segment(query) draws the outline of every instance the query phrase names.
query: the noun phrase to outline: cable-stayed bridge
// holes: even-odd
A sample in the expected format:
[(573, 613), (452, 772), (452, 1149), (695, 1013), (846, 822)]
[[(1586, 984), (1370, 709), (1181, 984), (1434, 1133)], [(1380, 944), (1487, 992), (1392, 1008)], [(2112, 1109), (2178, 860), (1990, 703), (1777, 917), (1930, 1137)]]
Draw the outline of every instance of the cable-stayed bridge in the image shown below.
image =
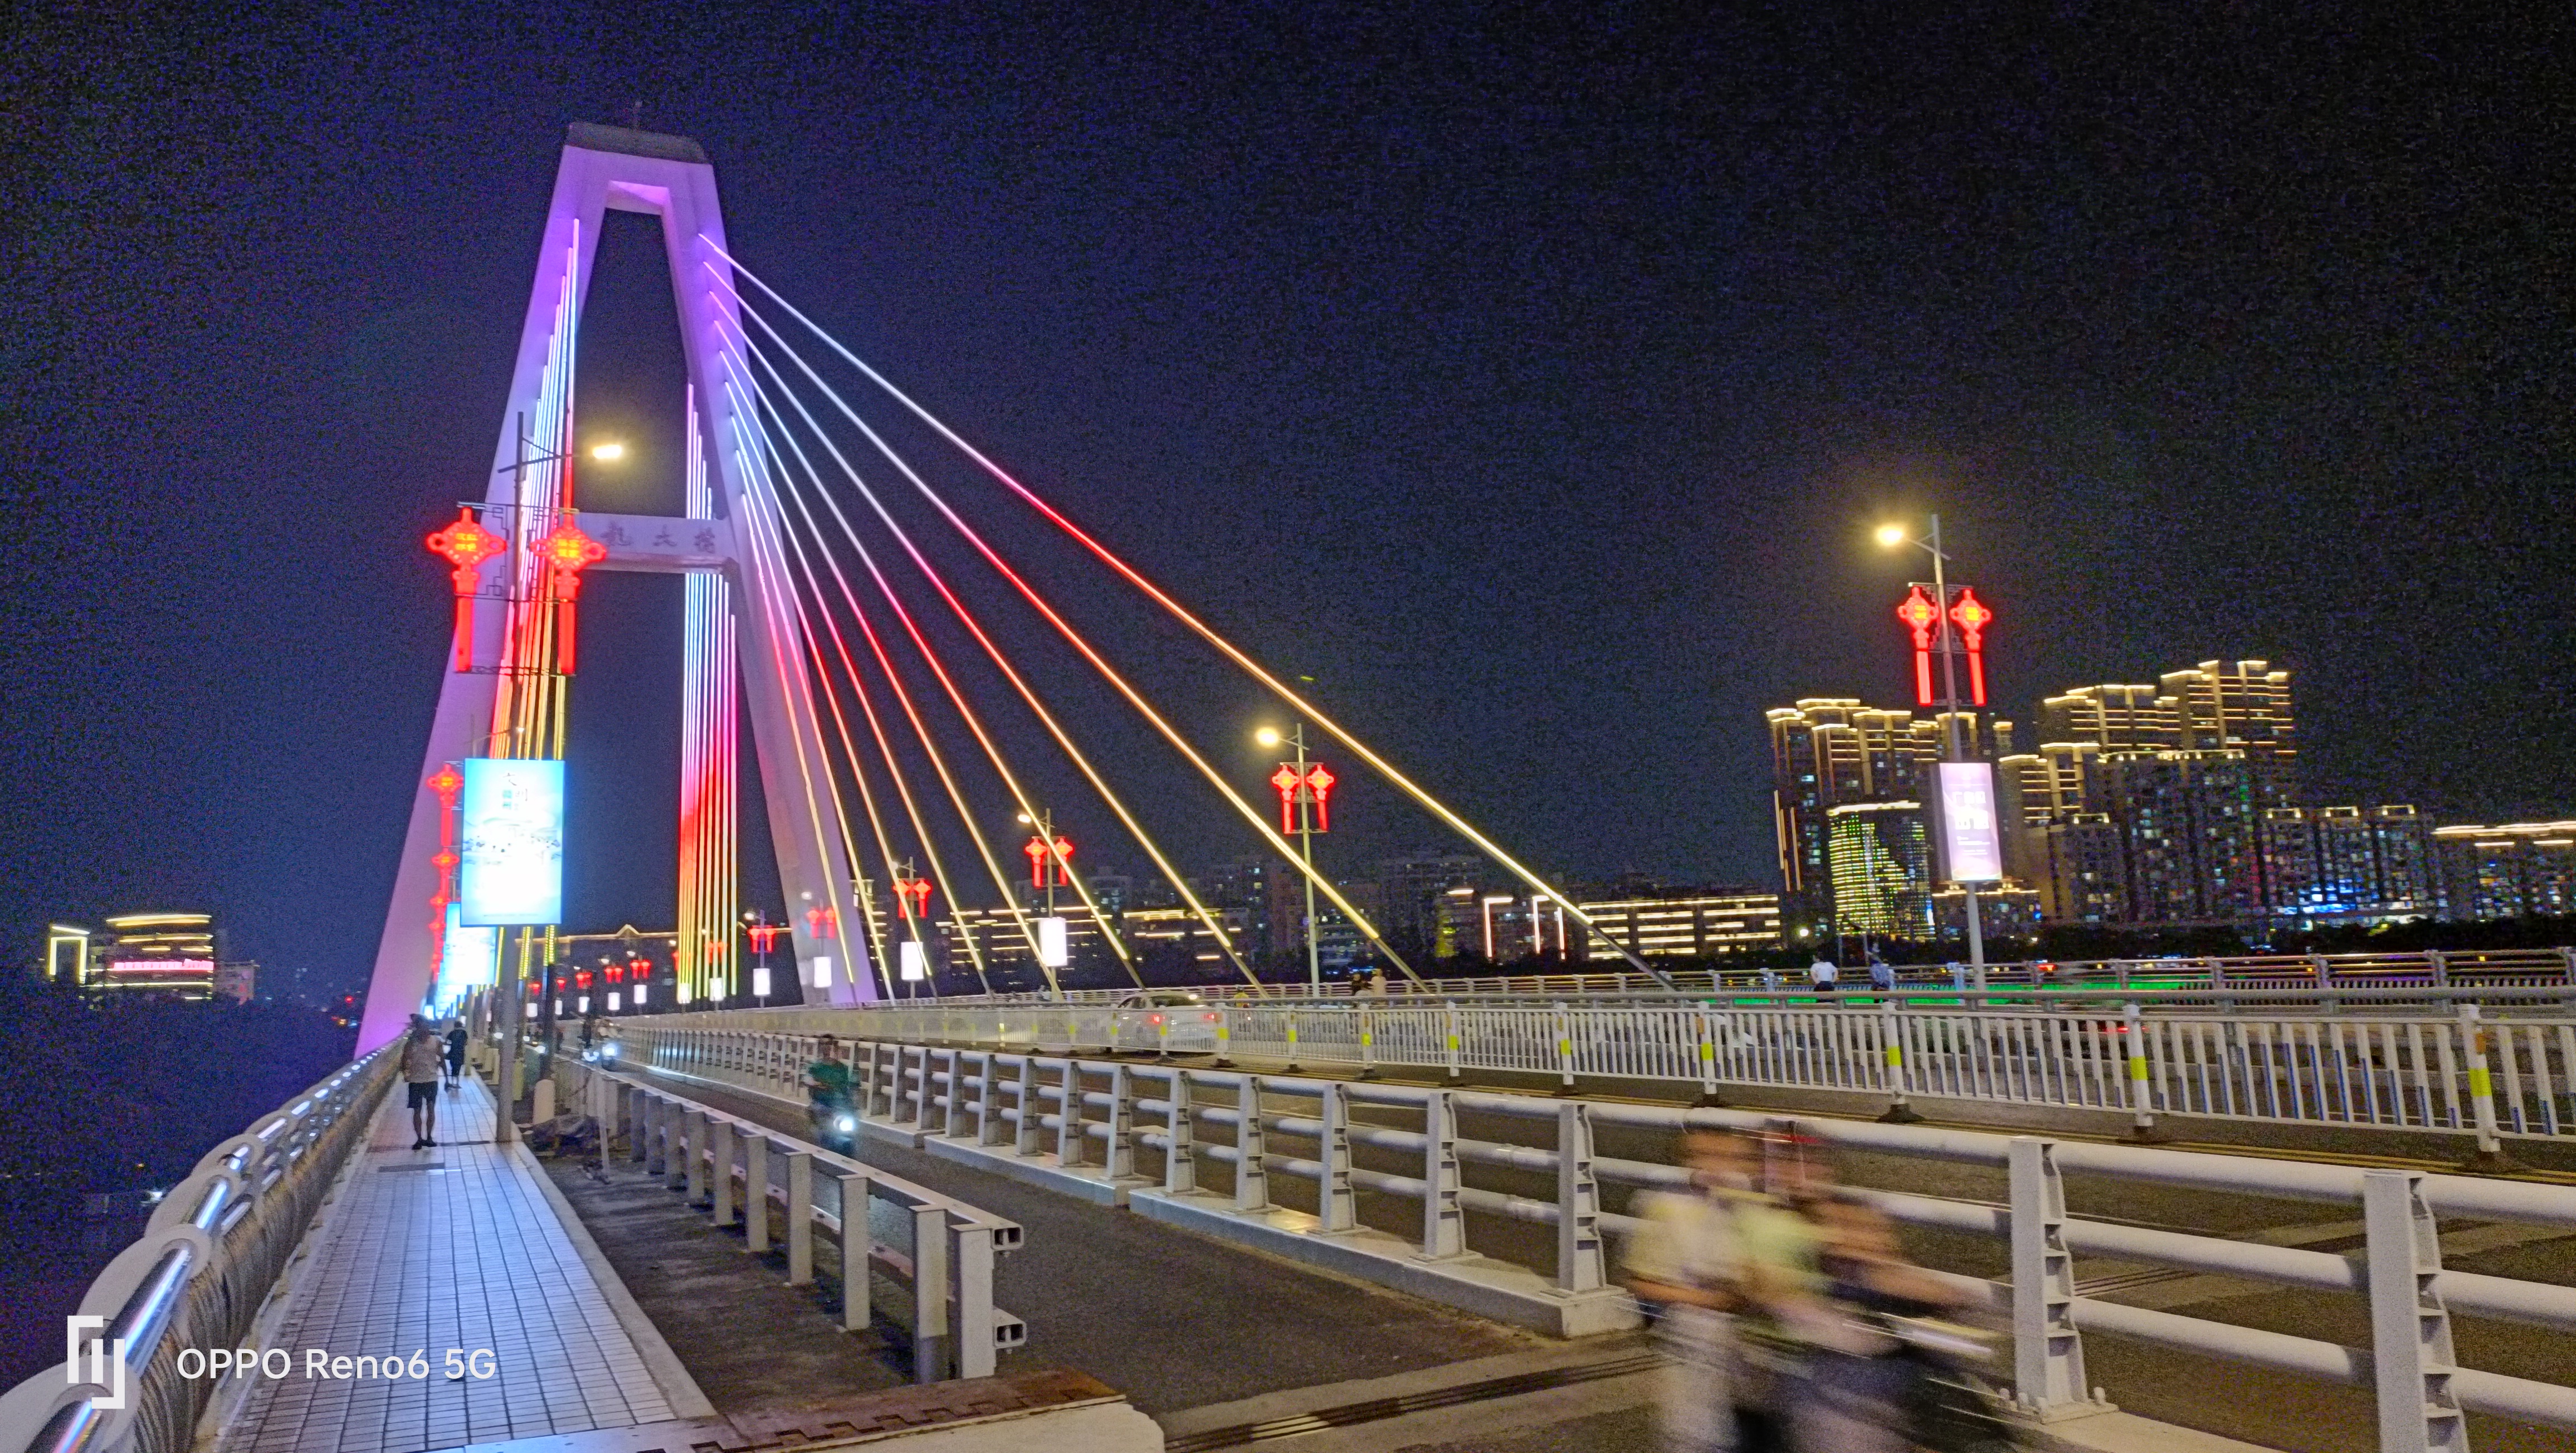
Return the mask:
[[(2107, 966), (1820, 996), (1662, 971), (1119, 550), (860, 357), (732, 250), (708, 159), (687, 139), (578, 126), (564, 150), (488, 485), (431, 542), (451, 567), (456, 629), (353, 1065), (209, 1152), (84, 1297), (60, 1365), (0, 1397), (0, 1449), (262, 1453), (811, 1448), (908, 1439), (955, 1449), (1637, 1447), (1662, 1363), (1617, 1275), (1648, 1193), (1688, 1185), (1674, 1142), (1686, 1125), (1741, 1127), (1802, 1167), (1828, 1150), (1997, 1336), (1989, 1374), (2033, 1433), (2072, 1448), (2565, 1448), (2576, 1425), (2576, 1081), (2567, 964), (2517, 957), (2335, 965)], [(543, 823), (566, 745), (588, 570), (685, 576), (676, 982), (587, 1051), (527, 1032), (512, 982), (561, 906), (541, 891), (467, 908), (466, 861), (559, 861)], [(1135, 644), (1081, 623), (994, 523), (1006, 512), (1060, 537), (1075, 557), (1554, 907), (1624, 974), (1439, 986), (1303, 850), (1334, 785), (1297, 765), (1259, 801), (1142, 685)], [(597, 463), (573, 413), (583, 306), (607, 211), (654, 218), (669, 261), (687, 368), (683, 512), (654, 517), (582, 509), (577, 476)], [(1260, 985), (1242, 936), (1176, 867), (1163, 802), (1057, 698), (1078, 671), (1267, 853), (1298, 871), (1396, 976), (1391, 995), (1323, 1001)], [(1039, 782), (1069, 773), (1167, 881), (1194, 936), (1243, 992), (1125, 1007), (1057, 984), (1062, 926), (976, 804), (1000, 797), (1030, 825), (1030, 880), (1072, 896), (1133, 988), (1146, 958), (1069, 864)], [(745, 1010), (737, 951), (743, 767), (751, 768), (785, 895), (795, 1007)], [(460, 1080), (422, 1093), (404, 1022), (436, 995), (454, 934), (515, 924)], [(939, 912), (998, 920), (1048, 981), (1046, 996), (997, 994), (984, 935), (956, 936), (976, 992), (923, 1003)], [(841, 1065), (853, 1080), (845, 1122), (809, 1119), (808, 1076)]]

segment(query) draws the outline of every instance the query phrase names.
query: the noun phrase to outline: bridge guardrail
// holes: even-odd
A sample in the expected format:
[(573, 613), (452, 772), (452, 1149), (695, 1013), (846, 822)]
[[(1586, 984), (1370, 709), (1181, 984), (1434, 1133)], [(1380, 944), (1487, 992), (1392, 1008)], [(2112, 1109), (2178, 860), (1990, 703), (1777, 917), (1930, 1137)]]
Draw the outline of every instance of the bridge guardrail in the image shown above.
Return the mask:
[[(2214, 956), (1993, 963), (1986, 967), (1983, 992), (2084, 989), (2122, 993), (2149, 989), (2214, 994), (2230, 991), (2282, 993), (2340, 989), (2576, 989), (2576, 947), (2533, 949), (2439, 950), (2403, 953)], [(1761, 970), (1668, 969), (1672, 987), (1639, 973), (1574, 971), (1435, 978), (1421, 984), (1391, 979), (1388, 997), (1536, 996), (1551, 999), (1765, 991)], [(1220, 983), (1195, 986), (1210, 997), (1269, 999), (1346, 999), (1360, 997), (1360, 986), (1346, 980), (1324, 983), (1319, 994), (1300, 982)], [(1068, 991), (1053, 1002), (1040, 994), (948, 995), (939, 1002), (963, 1005), (1047, 1002), (1110, 1005), (1134, 992), (1131, 988)], [(1964, 964), (1898, 966), (1900, 988), (1979, 992)], [(1805, 977), (1799, 970), (1776, 971), (1779, 988), (1794, 989)], [(1863, 967), (1843, 966), (1845, 988), (1866, 982)]]
[[(2452, 1365), (2449, 1320), (2464, 1313), (2576, 1333), (2576, 1288), (2442, 1268), (2438, 1217), (2576, 1227), (2576, 1191), (2530, 1183), (1860, 1122), (1808, 1121), (1798, 1131), (1857, 1151), (2002, 1168), (2009, 1193), (2000, 1204), (1877, 1191), (1866, 1194), (1897, 1220), (2001, 1239), (2013, 1257), (2009, 1283), (1949, 1275), (2014, 1332), (2013, 1392), (2041, 1416), (2081, 1411), (2092, 1395), (2082, 1350), (2086, 1333), (2110, 1333), (2349, 1385), (2425, 1388), (2425, 1397), (2382, 1400), (2383, 1449), (2433, 1447), (2463, 1409), (2576, 1429), (2576, 1388)], [(1699, 1123), (1768, 1130), (1781, 1122), (1761, 1114), (1315, 1079), (1169, 1064), (869, 1041), (855, 1045), (862, 1111), (877, 1122), (967, 1154), (1021, 1161), (1053, 1175), (1126, 1186), (1130, 1208), (1281, 1247), (1319, 1234), (1381, 1264), (1379, 1278), (1425, 1295), (1422, 1268), (1476, 1260), (1481, 1284), (1497, 1281), (1476, 1245), (1470, 1213), (1550, 1226), (1557, 1232), (1546, 1272), (1522, 1270), (1531, 1289), (1565, 1304), (1613, 1300), (1605, 1238), (1637, 1223), (1603, 1204), (1603, 1187), (1642, 1191), (1686, 1184), (1679, 1165), (1599, 1154), (1596, 1128), (1674, 1131)], [(2093, 1220), (2068, 1213), (2063, 1182), (2067, 1173), (2362, 1207), (2366, 1244), (2355, 1257)], [(2362, 1349), (2113, 1302), (2077, 1292), (2077, 1253), (2364, 1297), (2378, 1335)], [(1362, 1191), (1420, 1202), (1419, 1234), (1399, 1238), (1359, 1223)], [(763, 1032), (724, 1044), (721, 1051), (768, 1064), (812, 1052), (808, 1038)], [(682, 1056), (719, 1047), (660, 1026), (636, 1026), (640, 1056)], [(1282, 1215), (1269, 1190), (1279, 1175), (1316, 1183), (1315, 1215)], [(1479, 1140), (1459, 1133), (1461, 1111), (1485, 1124), (1547, 1125), (1531, 1139)], [(1466, 1184), (1468, 1165), (1554, 1189), (1536, 1195)], [(1206, 1163), (1232, 1168), (1230, 1195), (1199, 1189)]]
[(681, 1015), (626, 1021), (627, 1031), (661, 1035), (694, 1063), (729, 1066), (793, 1086), (815, 1035), (1062, 1053), (1138, 1051), (1374, 1071), (1383, 1068), (1544, 1075), (1571, 1089), (1581, 1077), (1643, 1079), (1690, 1085), (1710, 1104), (1729, 1086), (1841, 1091), (1885, 1097), (1891, 1119), (1911, 1119), (1914, 1096), (2125, 1114), (2141, 1139), (2166, 1115), (2472, 1136), (2480, 1158), (2499, 1159), (2503, 1138), (2576, 1138), (2576, 1016), (2491, 1018), (2471, 1002), (2445, 1016), (2297, 1015), (2082, 1009), (2041, 1014), (1919, 1007), (1855, 997), (1787, 1008), (1680, 1002), (1625, 1006), (1363, 1001), (1334, 1004), (1222, 1004), (1120, 1010), (1084, 1005), (954, 1006)]
[(164, 1197), (141, 1238), (120, 1252), (91, 1283), (76, 1314), (106, 1319), (95, 1340), (79, 1339), (79, 1352), (0, 1395), (0, 1449), (45, 1453), (185, 1453), (217, 1383), (177, 1375), (178, 1353), (185, 1348), (241, 1346), (353, 1147), (363, 1143), (374, 1108), (391, 1082), (396, 1060), (390, 1047), (350, 1064), (202, 1156), (189, 1176)]
[[(770, 1249), (769, 1206), (780, 1211), (789, 1286), (814, 1281), (815, 1227), (824, 1229), (843, 1266), (840, 1322), (845, 1330), (866, 1331), (874, 1311), (869, 1277), (850, 1268), (882, 1268), (910, 1289), (914, 1382), (994, 1376), (1000, 1353), (1025, 1345), (1026, 1323), (994, 1303), (995, 1262), (1021, 1245), (1024, 1230), (1015, 1222), (626, 1074), (559, 1059), (556, 1068), (601, 1126), (603, 1162), (611, 1134), (628, 1134), (630, 1161), (707, 1208), (711, 1227), (742, 1226), (749, 1251)], [(775, 1077), (697, 1077), (774, 1094)]]

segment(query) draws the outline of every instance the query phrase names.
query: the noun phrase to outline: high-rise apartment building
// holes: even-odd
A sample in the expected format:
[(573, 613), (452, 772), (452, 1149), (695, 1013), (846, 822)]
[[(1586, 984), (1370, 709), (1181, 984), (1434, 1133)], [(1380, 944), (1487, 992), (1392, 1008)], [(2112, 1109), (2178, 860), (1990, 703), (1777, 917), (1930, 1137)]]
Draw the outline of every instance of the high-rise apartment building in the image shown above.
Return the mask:
[(2455, 825), (2435, 828), (2431, 834), (2442, 916), (2459, 921), (2576, 914), (2576, 820), (2495, 825)]
[(2255, 773), (2241, 751), (2106, 752), (2101, 759), (2102, 795), (2111, 821), (2121, 829), (2131, 922), (2146, 924), (2221, 924), (2254, 922), (2264, 912), (2258, 800)]
[(2189, 750), (2239, 750), (2245, 753), (2267, 806), (2293, 805), (2296, 795), (2296, 734), (2288, 672), (2258, 658), (2230, 661), (2213, 660), (2160, 676), (2160, 699), (2170, 707), (2180, 739), (2176, 745)]
[(2040, 743), (2090, 743), (2101, 751), (2167, 750), (2183, 745), (2176, 705), (2151, 685), (2105, 683), (2075, 688), (2042, 701), (2039, 719)]
[(2100, 925), (2122, 923), (2129, 919), (2127, 862), (2121, 830), (2105, 812), (2068, 812), (2029, 831), (2029, 839), (2037, 845), (2028, 877), (2038, 891), (2040, 912), (2048, 922)]
[(2439, 892), (2431, 829), (2411, 805), (2389, 804), (2379, 806), (2273, 807), (2262, 812), (2261, 838), (2267, 919), (2282, 926), (2377, 923), (2430, 916), (2438, 910)]
[[(1825, 937), (1835, 932), (1836, 872), (1833, 861), (1831, 812), (1845, 805), (1904, 802), (1919, 805), (1932, 791), (1933, 766), (1945, 757), (1949, 715), (1867, 707), (1856, 698), (1811, 698), (1766, 713), (1774, 762), (1775, 835), (1783, 888), (1782, 920), (1789, 937)], [(1987, 756), (1987, 734), (1974, 713), (1962, 712), (1958, 723), (1966, 755)]]

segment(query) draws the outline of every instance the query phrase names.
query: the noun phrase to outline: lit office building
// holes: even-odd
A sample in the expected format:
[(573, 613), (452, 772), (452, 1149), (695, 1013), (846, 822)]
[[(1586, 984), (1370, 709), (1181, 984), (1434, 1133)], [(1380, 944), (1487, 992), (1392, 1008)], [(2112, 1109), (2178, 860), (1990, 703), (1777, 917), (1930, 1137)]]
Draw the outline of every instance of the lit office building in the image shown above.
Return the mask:
[[(1612, 943), (1645, 957), (1704, 957), (1779, 948), (1784, 940), (1778, 894), (1743, 892), (1675, 892), (1664, 894), (1578, 901), (1577, 906)], [(1573, 931), (1575, 956), (1597, 960), (1616, 957), (1616, 949), (1585, 933), (1578, 924)]]
[(1830, 868), (1835, 931), (1922, 941), (1933, 936), (1930, 852), (1924, 811), (1914, 800), (1844, 804), (1828, 809)]
[(2576, 820), (2489, 825), (2460, 825), (2435, 828), (2431, 835), (2442, 904), (2441, 916), (2456, 920), (2483, 920), (2576, 914)]
[(209, 915), (198, 913), (147, 913), (105, 918), (106, 943), (92, 942), (86, 987), (108, 993), (159, 993), (192, 1000), (209, 1000), (219, 993), (245, 1003), (250, 996), (255, 965), (223, 965), (230, 973), (219, 972), (216, 934)]
[(2182, 744), (2177, 707), (2153, 685), (2106, 683), (2073, 688), (2063, 694), (2042, 700), (2039, 718), (2040, 743), (2085, 742), (2104, 752), (2172, 749)]

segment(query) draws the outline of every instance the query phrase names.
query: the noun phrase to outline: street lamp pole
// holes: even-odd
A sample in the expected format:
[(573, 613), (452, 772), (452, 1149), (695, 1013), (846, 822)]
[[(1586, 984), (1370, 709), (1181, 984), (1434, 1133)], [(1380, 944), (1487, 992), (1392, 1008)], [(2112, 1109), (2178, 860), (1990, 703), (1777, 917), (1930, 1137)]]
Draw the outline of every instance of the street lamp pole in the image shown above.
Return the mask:
[[(1297, 828), (1304, 865), (1304, 933), (1308, 958), (1310, 994), (1320, 996), (1320, 960), (1316, 916), (1312, 838), (1315, 816), (1315, 787), (1307, 780), (1310, 768), (1302, 721), (1294, 722), (1286, 736), (1295, 753), (1295, 785), (1287, 790), (1287, 801), (1297, 809)], [(1280, 739), (1277, 733), (1267, 728), (1259, 735), (1265, 743), (1275, 743)]]
[[(1959, 762), (1968, 760), (1961, 737), (1951, 605), (1946, 588), (1946, 556), (1943, 549), (1940, 517), (1935, 512), (1929, 516), (1929, 550), (1933, 561), (1945, 708), (1945, 760)], [(1976, 884), (1961, 880), (1973, 980), (1981, 990), (1987, 978)]]

